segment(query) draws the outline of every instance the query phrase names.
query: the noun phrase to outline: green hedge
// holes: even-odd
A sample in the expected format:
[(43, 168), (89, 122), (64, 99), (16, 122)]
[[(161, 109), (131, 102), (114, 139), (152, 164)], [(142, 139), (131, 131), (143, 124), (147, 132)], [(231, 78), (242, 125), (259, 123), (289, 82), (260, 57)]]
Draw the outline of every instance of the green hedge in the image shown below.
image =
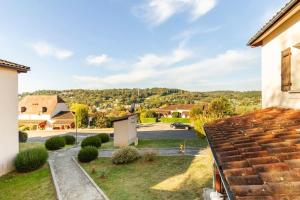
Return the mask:
[(186, 123), (190, 123), (190, 120), (187, 118), (160, 118), (160, 121), (164, 123), (173, 123), (177, 122)]
[(142, 124), (143, 123), (156, 123), (157, 121), (157, 119), (155, 118), (140, 118)]
[(15, 167), (18, 172), (28, 172), (33, 171), (44, 165), (46, 163), (48, 156), (48, 152), (43, 148), (33, 148), (26, 150), (19, 153), (18, 154), (14, 162)]

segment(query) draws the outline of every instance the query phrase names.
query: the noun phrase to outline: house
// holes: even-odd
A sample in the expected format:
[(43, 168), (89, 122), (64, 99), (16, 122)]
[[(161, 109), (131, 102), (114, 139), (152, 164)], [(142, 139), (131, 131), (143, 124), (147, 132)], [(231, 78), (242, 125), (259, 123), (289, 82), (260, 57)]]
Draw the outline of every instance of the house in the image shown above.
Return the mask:
[(48, 130), (59, 129), (65, 129), (74, 128), (74, 120), (73, 113), (69, 110), (68, 106), (65, 102), (60, 96), (54, 95), (34, 95), (30, 96), (25, 96), (19, 103), (19, 126), (24, 126), (31, 127), (34, 129), (44, 129)]
[(300, 108), (300, 33), (300, 8), (298, 0), (292, 0), (283, 8), (249, 41), (248, 45), (252, 47), (262, 47), (262, 52), (261, 56), (262, 58), (262, 104), (263, 108), (272, 107)]
[(13, 169), (13, 161), (15, 157), (19, 151), (18, 134), (17, 120), (18, 120), (17, 114), (18, 96), (18, 73), (25, 73), (31, 69), (29, 67), (3, 60), (0, 60), (0, 90), (1, 94), (0, 103), (0, 122), (0, 134), (1, 138), (0, 143), (0, 176), (7, 173)]
[(138, 140), (137, 133), (137, 117), (135, 114), (131, 114), (121, 117), (117, 118), (113, 121), (114, 133), (114, 146), (117, 147), (124, 147), (133, 144), (137, 144)]
[(283, 8), (249, 41), (248, 45), (255, 47), (262, 46), (262, 103), (264, 109), (241, 116), (237, 116), (219, 120), (215, 122), (205, 125), (205, 133), (214, 158), (214, 169), (213, 184), (215, 191), (223, 195), (223, 199), (238, 200), (292, 200), (299, 199), (300, 195), (300, 98), (300, 72), (300, 58), (299, 54), (300, 40), (300, 0), (292, 0)]
[(183, 118), (189, 118), (190, 111), (195, 107), (195, 104), (177, 104), (175, 105), (170, 105), (166, 107), (158, 109), (156, 112), (157, 113), (159, 117), (163, 117), (170, 118), (172, 117), (172, 113), (176, 112), (180, 113), (180, 117)]

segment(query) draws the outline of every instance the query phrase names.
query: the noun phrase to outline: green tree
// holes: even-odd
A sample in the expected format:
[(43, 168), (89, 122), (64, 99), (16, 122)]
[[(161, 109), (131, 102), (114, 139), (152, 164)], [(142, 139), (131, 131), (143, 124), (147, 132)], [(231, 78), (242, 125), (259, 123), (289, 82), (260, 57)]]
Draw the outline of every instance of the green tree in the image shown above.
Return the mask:
[(92, 123), (92, 124), (98, 128), (108, 128), (112, 127), (113, 123), (112, 124), (112, 119), (106, 116), (106, 114), (102, 112), (98, 112), (96, 113), (95, 113)]
[(179, 112), (173, 112), (172, 114), (172, 118), (180, 118), (181, 117), (181, 113)]
[(79, 128), (86, 127), (88, 124), (88, 119), (89, 107), (86, 105), (85, 104), (73, 103), (71, 106), (71, 110), (73, 113), (74, 111), (76, 116), (75, 120), (77, 117), (77, 124)]
[(210, 113), (221, 117), (231, 115), (235, 114), (234, 113), (234, 107), (230, 100), (224, 97), (220, 97), (220, 98), (212, 100), (209, 106), (209, 109), (208, 109)]
[(156, 118), (157, 116), (156, 112), (152, 110), (145, 110), (147, 111), (143, 111), (140, 116), (142, 118)]

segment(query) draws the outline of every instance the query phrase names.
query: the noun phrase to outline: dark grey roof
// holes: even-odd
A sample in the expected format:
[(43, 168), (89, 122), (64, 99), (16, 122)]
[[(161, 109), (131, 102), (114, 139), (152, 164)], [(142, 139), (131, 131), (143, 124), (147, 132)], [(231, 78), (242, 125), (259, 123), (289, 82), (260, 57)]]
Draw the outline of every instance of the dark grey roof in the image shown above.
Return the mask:
[(247, 45), (252, 46), (253, 46), (253, 43), (261, 36), (270, 28), (279, 20), (288, 12), (298, 3), (300, 2), (300, 0), (292, 0), (286, 4), (280, 11), (276, 13), (276, 15), (265, 24), (255, 35), (251, 38), (247, 44)]
[(2, 67), (14, 69), (18, 71), (20, 73), (25, 73), (30, 70), (30, 67), (29, 67), (22, 65), (11, 62), (4, 60), (0, 59), (0, 67)]

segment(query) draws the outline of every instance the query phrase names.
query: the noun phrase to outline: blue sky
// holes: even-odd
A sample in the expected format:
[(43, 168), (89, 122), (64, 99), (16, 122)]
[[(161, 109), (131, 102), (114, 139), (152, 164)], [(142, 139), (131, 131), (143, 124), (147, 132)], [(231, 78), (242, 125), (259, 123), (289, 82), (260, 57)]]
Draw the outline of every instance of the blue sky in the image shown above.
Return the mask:
[(30, 0), (25, 1), (11, 0), (1, 1), (0, 13), (0, 52), (1, 58), (30, 66), (31, 70), (28, 74), (20, 74), (19, 85), (19, 92), (47, 89), (100, 88), (165, 87), (186, 89), (196, 91), (223, 90), (253, 90), (260, 89), (260, 48), (252, 49), (246, 46), (248, 39), (272, 16), (285, 4), (288, 0), (254, 0), (248, 1), (226, 0), (110, 0), (71, 1), (51, 0), (46, 1)]

